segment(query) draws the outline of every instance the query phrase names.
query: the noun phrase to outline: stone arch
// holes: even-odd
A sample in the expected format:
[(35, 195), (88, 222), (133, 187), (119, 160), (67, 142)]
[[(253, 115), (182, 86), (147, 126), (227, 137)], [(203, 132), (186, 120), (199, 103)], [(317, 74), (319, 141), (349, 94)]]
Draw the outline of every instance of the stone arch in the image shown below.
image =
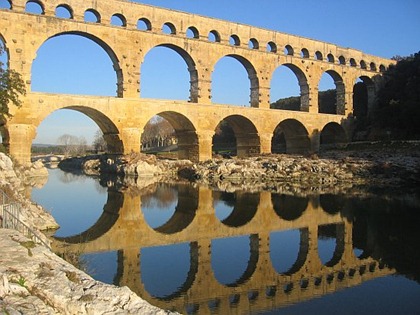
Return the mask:
[(287, 55), (293, 56), (294, 54), (294, 50), (292, 46), (290, 45), (286, 45), (284, 50), (284, 54)]
[(238, 157), (245, 157), (254, 155), (260, 153), (260, 141), (257, 129), (251, 120), (243, 116), (237, 115), (232, 115), (223, 119), (222, 121), (226, 121), (232, 129), (234, 133), (236, 140), (236, 151)]
[(284, 220), (288, 221), (292, 221), (296, 220), (301, 217), (307, 208), (308, 204), (308, 199), (303, 197), (281, 194), (272, 194), (271, 199), (273, 206), (274, 210), (279, 217)]
[(356, 67), (357, 65), (357, 64), (354, 58), (350, 58), (350, 66), (352, 67)]
[(151, 31), (152, 29), (152, 25), (149, 19), (143, 17), (143, 18), (138, 19), (137, 24), (137, 28), (138, 30)]
[[(87, 9), (84, 14), (84, 21), (86, 22), (101, 23), (101, 17), (100, 13), (96, 10), (92, 8), (88, 9)], [(91, 19), (90, 16), (91, 15), (94, 19)]]
[(335, 62), (335, 58), (331, 53), (327, 55), (327, 61), (331, 63), (334, 63)]
[(285, 148), (284, 152), (290, 154), (301, 154), (309, 152), (311, 147), (308, 131), (302, 123), (294, 119), (286, 119), (278, 124), (273, 132), (272, 149), (272, 153), (280, 153), (277, 147), (277, 138), (281, 135), (283, 136)]
[(229, 39), (229, 41), (230, 45), (235, 46), (239, 46), (241, 45), (241, 41), (238, 35), (234, 34), (232, 34)]
[(55, 12), (57, 17), (60, 10), (61, 10), (66, 13), (67, 16), (64, 18), (73, 19), (74, 17), (74, 13), (72, 7), (67, 4), (61, 4), (57, 6)]
[(339, 56), (338, 60), (340, 65), (346, 65), (346, 61), (345, 57), (341, 55), (342, 56)]
[(196, 212), (198, 208), (198, 190), (190, 185), (178, 185), (178, 202), (173, 215), (167, 222), (153, 230), (163, 234), (172, 234), (180, 232), (189, 226), (194, 219)]
[(315, 60), (322, 61), (323, 59), (323, 55), (320, 51), (316, 51), (315, 54)]
[(302, 48), (301, 51), (301, 57), (304, 58), (309, 58), (309, 53), (308, 49), (304, 48)]
[(372, 62), (370, 64), (370, 70), (373, 71), (377, 71), (377, 68), (376, 63)]
[(170, 22), (167, 22), (162, 25), (162, 33), (170, 35), (175, 35), (177, 33), (176, 28), (174, 24)]
[[(43, 2), (38, 0), (30, 0), (26, 2), (25, 8), (25, 12), (44, 15), (45, 13), (45, 6)], [(35, 4), (36, 8), (32, 8), (35, 10), (30, 10), (30, 6)]]
[(193, 103), (197, 103), (198, 101), (199, 90), (198, 89), (198, 72), (196, 68), (196, 63), (188, 52), (182, 48), (176, 45), (168, 43), (163, 43), (149, 49), (149, 53), (154, 47), (164, 47), (176, 52), (185, 62), (190, 76), (190, 87), (189, 91), (190, 91), (189, 101)]
[(215, 42), (220, 43), (221, 41), (221, 37), (219, 33), (215, 30), (211, 30), (208, 35), (208, 40), (212, 42)]
[(190, 38), (199, 39), (200, 35), (198, 29), (196, 27), (192, 26), (190, 26), (189, 28), (188, 26), (186, 33), (188, 38)]
[(179, 113), (171, 111), (167, 111), (155, 114), (167, 120), (172, 126), (174, 128), (176, 137), (178, 141), (178, 159), (188, 159), (192, 161), (198, 161), (199, 155), (199, 147), (198, 136), (196, 132), (196, 129), (192, 122), (185, 116)]
[(251, 49), (258, 50), (259, 48), (259, 43), (257, 39), (253, 38), (252, 37), (249, 41), (249, 43), (248, 47)]
[(335, 102), (334, 106), (324, 106), (326, 105), (321, 103), (321, 99), (319, 96), (319, 113), (323, 113), (334, 114), (344, 115), (345, 113), (345, 86), (342, 78), (336, 71), (332, 70), (328, 70), (324, 72), (324, 73), (328, 74), (333, 80), (336, 88), (335, 91)]
[(276, 53), (277, 53), (277, 47), (276, 43), (275, 43), (272, 41), (271, 41), (267, 43), (267, 52)]
[(4, 1), (0, 2), (0, 8), (8, 10), (11, 10), (12, 8), (12, 4), (11, 0), (2, 0)]
[(348, 138), (345, 131), (343, 127), (337, 123), (333, 122), (329, 122), (331, 123), (326, 124), (322, 130), (320, 136), (320, 144), (325, 147), (327, 146), (331, 146), (342, 145), (348, 143)]
[(354, 84), (353, 87), (353, 115), (356, 119), (356, 124), (358, 124), (359, 130), (363, 129), (363, 126), (366, 122), (367, 117), (369, 116), (375, 105), (376, 98), (376, 94), (375, 85), (373, 81), (370, 77), (366, 76), (360, 76)]
[[(229, 202), (233, 202), (233, 209), (231, 213), (225, 218), (221, 221), (224, 225), (235, 228), (243, 226), (250, 222), (253, 218), (257, 212), (259, 203), (260, 197), (258, 193), (236, 192), (231, 196), (227, 197), (234, 200), (229, 200)], [(221, 199), (227, 194), (221, 194), (220, 197)]]
[(382, 73), (384, 73), (386, 70), (386, 68), (382, 63), (379, 67), (379, 71)]
[(365, 61), (363, 60), (361, 60), (360, 63), (360, 68), (363, 69), (367, 69), (367, 66)]
[(126, 17), (123, 14), (119, 13), (115, 13), (117, 14), (113, 14), (111, 18), (111, 25), (116, 26), (122, 27), (126, 27), (127, 25), (127, 21)]
[(124, 90), (123, 83), (124, 82), (122, 69), (121, 69), (119, 60), (116, 54), (112, 48), (108, 44), (98, 37), (92, 34), (84, 32), (76, 31), (70, 31), (66, 32), (63, 32), (55, 34), (51, 36), (41, 44), (37, 51), (41, 48), (44, 43), (49, 40), (63, 35), (74, 35), (83, 37), (92, 41), (103, 49), (109, 57), (113, 65), (113, 69), (114, 69), (116, 73), (117, 97), (123, 97)]
[[(304, 72), (297, 66), (293, 64), (289, 63), (285, 63), (285, 64), (280, 65), (280, 67), (284, 66), (292, 71), (298, 81), (300, 92), (300, 100), (298, 108), (286, 108), (284, 109), (295, 110), (304, 111), (308, 112), (309, 110), (309, 86), (308, 81)], [(272, 85), (270, 89), (273, 89)]]

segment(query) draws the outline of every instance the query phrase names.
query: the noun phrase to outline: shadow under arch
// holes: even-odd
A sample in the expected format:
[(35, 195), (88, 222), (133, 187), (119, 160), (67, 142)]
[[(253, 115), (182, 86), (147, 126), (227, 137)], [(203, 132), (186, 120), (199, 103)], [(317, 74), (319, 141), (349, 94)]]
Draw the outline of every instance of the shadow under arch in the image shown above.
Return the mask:
[(180, 47), (176, 45), (168, 43), (162, 43), (151, 48), (146, 54), (153, 50), (154, 48), (158, 47), (162, 47), (170, 49), (178, 53), (185, 62), (190, 76), (190, 97), (189, 102), (198, 103), (199, 94), (198, 77), (198, 73), (195, 62), (191, 56), (187, 51)]
[(285, 119), (277, 125), (273, 133), (272, 146), (272, 153), (280, 153), (278, 143), (281, 138), (285, 143), (285, 153), (292, 154), (304, 154), (310, 152), (311, 145), (309, 137), (308, 132), (305, 127), (302, 123), (294, 119)]
[(328, 106), (324, 108), (320, 102), (321, 98), (319, 96), (318, 105), (319, 113), (325, 113), (343, 115), (345, 114), (345, 85), (342, 78), (340, 74), (333, 70), (328, 70), (324, 72), (329, 75), (333, 80), (336, 88), (335, 91), (335, 107), (333, 110), (328, 107), (330, 106)]
[[(117, 97), (124, 97), (124, 88), (123, 84), (124, 80), (123, 76), (123, 72), (121, 68), (119, 59), (113, 49), (104, 41), (98, 37), (92, 34), (86, 32), (78, 31), (66, 31), (59, 33), (55, 34), (46, 39), (40, 46), (37, 51), (41, 48), (43, 44), (49, 40), (55, 38), (65, 35), (71, 35), (80, 36), (90, 40), (101, 47), (105, 51), (109, 57), (113, 65), (113, 68), (116, 74), (117, 82), (116, 81), (117, 89)], [(33, 68), (33, 62), (32, 65)]]
[(53, 239), (61, 242), (71, 244), (75, 244), (86, 243), (97, 239), (108, 232), (115, 224), (119, 217), (119, 212), (123, 205), (124, 199), (123, 193), (115, 191), (108, 190), (108, 196), (106, 204), (104, 205), (103, 212), (97, 221), (88, 229), (80, 234), (66, 237), (59, 237), (53, 236)]
[[(250, 106), (255, 108), (259, 107), (259, 88), (260, 90), (258, 76), (254, 66), (253, 65), (249, 60), (242, 56), (235, 54), (228, 54), (224, 56), (223, 56), (218, 60), (220, 60), (225, 57), (227, 57), (232, 58), (238, 61), (245, 69), (248, 75), (248, 79), (250, 80)], [(217, 63), (216, 61), (215, 66)]]
[(196, 129), (192, 122), (185, 116), (179, 113), (171, 111), (157, 113), (156, 115), (161, 117), (168, 121), (175, 131), (175, 135), (177, 139), (178, 147), (178, 159), (188, 159), (192, 161), (198, 161), (199, 156), (199, 151), (198, 136), (196, 132)]
[[(245, 192), (241, 193), (239, 192), (235, 192), (233, 200), (233, 210), (228, 217), (221, 221), (225, 225), (232, 227), (241, 227), (250, 222), (257, 212), (260, 198), (260, 195), (256, 193), (249, 193)], [(223, 193), (221, 197), (223, 198)]]
[(177, 233), (183, 230), (191, 224), (195, 217), (198, 206), (198, 189), (193, 187), (189, 185), (178, 185), (178, 203), (175, 209), (175, 213), (173, 215), (168, 221), (159, 227), (155, 228), (154, 230), (160, 233), (165, 234), (172, 234)]
[[(144, 292), (146, 292), (153, 298), (162, 301), (170, 301), (185, 295), (190, 289), (195, 281), (199, 266), (199, 247), (197, 242), (190, 242), (190, 267), (185, 280), (179, 287), (175, 292), (166, 295), (161, 297), (150, 294), (145, 288), (143, 283)], [(124, 266), (123, 255), (119, 253), (118, 258), (118, 269), (116, 277), (117, 281), (122, 278), (123, 270)], [(141, 267), (141, 261), (140, 264)]]
[(285, 63), (285, 64), (280, 65), (277, 69), (284, 66), (285, 67), (291, 70), (296, 77), (297, 78), (300, 89), (300, 103), (299, 110), (302, 111), (308, 112), (309, 110), (309, 85), (306, 76), (301, 68), (293, 64), (289, 63)]
[(324, 126), (320, 134), (320, 145), (323, 147), (338, 146), (343, 145), (348, 143), (348, 138), (346, 133), (343, 127), (339, 124), (335, 122), (330, 122)]
[[(232, 129), (236, 139), (236, 151), (238, 157), (246, 157), (260, 153), (260, 139), (256, 128), (252, 121), (245, 117), (240, 115), (232, 115), (224, 118), (219, 124), (225, 121)], [(213, 146), (214, 144), (214, 137), (213, 139)]]
[(276, 194), (272, 193), (271, 198), (274, 210), (279, 217), (287, 221), (293, 221), (299, 218), (304, 213), (307, 208), (308, 204), (308, 198), (296, 196), (280, 194)]

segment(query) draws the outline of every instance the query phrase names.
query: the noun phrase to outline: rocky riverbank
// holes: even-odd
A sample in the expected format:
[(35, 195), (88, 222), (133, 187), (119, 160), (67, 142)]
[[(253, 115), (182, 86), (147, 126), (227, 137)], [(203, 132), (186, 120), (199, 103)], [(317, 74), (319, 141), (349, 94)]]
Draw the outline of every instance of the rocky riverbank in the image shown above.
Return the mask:
[[(109, 285), (97, 281), (53, 253), (45, 246), (36, 243), (15, 230), (0, 228), (0, 314), (140, 314), (173, 314), (151, 305), (139, 297), (128, 288)], [(42, 240), (48, 244), (48, 240), (42, 232), (49, 229), (54, 229), (58, 227), (53, 217), (40, 206), (32, 204), (28, 198), (23, 183), (31, 182), (34, 177), (41, 178), (48, 175), (46, 170), (41, 163), (35, 163), (29, 168), (14, 168), (11, 159), (0, 153), (0, 187), (11, 199), (4, 199), (3, 204), (9, 204), (13, 202), (21, 205), (19, 219), (32, 229)]]

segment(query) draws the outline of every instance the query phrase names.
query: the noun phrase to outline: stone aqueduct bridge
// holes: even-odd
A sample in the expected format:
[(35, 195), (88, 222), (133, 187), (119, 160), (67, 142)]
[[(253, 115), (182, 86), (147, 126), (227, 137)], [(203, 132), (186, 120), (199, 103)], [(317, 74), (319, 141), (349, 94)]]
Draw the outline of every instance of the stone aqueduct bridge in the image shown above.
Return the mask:
[[(11, 110), (13, 115), (2, 132), (5, 145), (9, 145), (9, 150), (18, 162), (25, 163), (30, 162), (30, 149), (38, 126), (50, 113), (63, 108), (74, 109), (92, 118), (102, 130), (109, 146), (116, 153), (140, 152), (140, 139), (144, 126), (153, 116), (158, 114), (168, 120), (176, 131), (180, 148), (179, 157), (194, 160), (206, 160), (212, 157), (212, 137), (218, 124), (223, 120), (227, 120), (236, 134), (238, 156), (271, 152), (271, 141), (276, 128), (284, 133), (288, 153), (319, 149), (320, 135), (327, 141), (343, 141), (351, 131), (351, 124), (346, 124), (353, 111), (353, 86), (359, 78), (367, 85), (370, 108), (374, 103), (376, 90), (381, 73), (387, 69), (393, 61), (365, 54), (360, 51), (300, 37), (241, 24), (119, 0), (97, 1), (71, 0), (6, 0), (11, 6), (7, 9), (0, 9), (0, 38), (5, 44), (9, 59), (9, 67), (21, 73), (28, 89), (21, 108)], [(49, 39), (64, 34), (80, 35), (94, 41), (106, 51), (113, 63), (117, 79), (117, 97), (94, 97), (37, 93), (31, 92), (31, 69), (39, 48)], [(163, 46), (174, 50), (185, 60), (190, 76), (190, 99), (186, 101), (165, 101), (153, 99), (141, 99), (140, 94), (141, 66), (146, 54), (156, 46)], [(225, 56), (236, 58), (247, 71), (250, 84), (250, 107), (237, 107), (211, 103), (212, 73), (216, 63)], [(301, 110), (297, 112), (270, 109), (270, 84), (274, 71), (283, 64), (294, 72), (298, 80), (301, 92)], [(323, 73), (329, 73), (334, 80), (337, 92), (336, 115), (318, 113), (318, 84)], [(28, 13), (26, 9), (28, 3), (37, 3), (41, 9), (41, 14)], [(68, 11), (70, 19), (58, 18), (55, 13), (59, 7)], [(85, 12), (95, 15), (96, 22), (85, 22)], [(115, 26), (110, 23), (114, 15), (121, 20), (122, 26)], [(139, 21), (144, 26), (140, 31), (137, 26)]]
[[(333, 201), (329, 195), (308, 199), (269, 193), (236, 193), (234, 210), (221, 222), (216, 216), (212, 201), (219, 198), (209, 188), (185, 185), (178, 188), (178, 204), (172, 217), (160, 227), (153, 229), (148, 225), (141, 209), (142, 201), (140, 195), (109, 192), (108, 201), (101, 216), (93, 226), (79, 235), (54, 239), (52, 246), (55, 252), (65, 255), (69, 253), (95, 253), (107, 251), (119, 251), (117, 277), (120, 285), (127, 285), (135, 292), (153, 304), (165, 309), (175, 309), (184, 313), (186, 305), (199, 310), (198, 314), (232, 314), (268, 309), (302, 301), (356, 285), (368, 280), (395, 273), (395, 271), (384, 266), (374, 259), (375, 253), (373, 248), (363, 248), (363, 254), (357, 257), (353, 249), (353, 223), (345, 218), (346, 206)], [(180, 243), (190, 243), (190, 268), (185, 281), (177, 291), (163, 298), (150, 295), (141, 279), (141, 249), (154, 246), (162, 246)], [(224, 284), (218, 281), (212, 267), (212, 240), (249, 235), (249, 259), (247, 269), (234, 283)], [(300, 245), (296, 260), (287, 272), (281, 274), (274, 268), (270, 250), (270, 232), (300, 230)], [(336, 239), (336, 247), (330, 261), (323, 263), (318, 253), (318, 240), (324, 227), (329, 227)], [(362, 231), (366, 238), (366, 244), (372, 244), (370, 231)], [(341, 210), (331, 207), (331, 205), (340, 205)]]

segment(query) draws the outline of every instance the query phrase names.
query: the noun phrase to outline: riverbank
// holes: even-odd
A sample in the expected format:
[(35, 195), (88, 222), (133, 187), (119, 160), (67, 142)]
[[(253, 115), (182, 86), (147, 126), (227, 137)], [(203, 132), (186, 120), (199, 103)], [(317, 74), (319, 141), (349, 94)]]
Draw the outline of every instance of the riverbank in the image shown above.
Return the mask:
[[(53, 253), (45, 246), (34, 242), (15, 230), (0, 228), (0, 314), (7, 314), (160, 314), (174, 314), (151, 305), (139, 297), (128, 288), (110, 285), (97, 281)], [(28, 169), (22, 169), (14, 168), (11, 160), (5, 155), (0, 153), (0, 187), (11, 199), (3, 199), (3, 204), (19, 204), (20, 211), (19, 218), (26, 225), (48, 245), (49, 241), (42, 232), (46, 230), (59, 227), (53, 217), (40, 206), (32, 204), (25, 193), (24, 182), (34, 178), (41, 178), (48, 173), (38, 162)], [(7, 225), (1, 217), (2, 224)]]

